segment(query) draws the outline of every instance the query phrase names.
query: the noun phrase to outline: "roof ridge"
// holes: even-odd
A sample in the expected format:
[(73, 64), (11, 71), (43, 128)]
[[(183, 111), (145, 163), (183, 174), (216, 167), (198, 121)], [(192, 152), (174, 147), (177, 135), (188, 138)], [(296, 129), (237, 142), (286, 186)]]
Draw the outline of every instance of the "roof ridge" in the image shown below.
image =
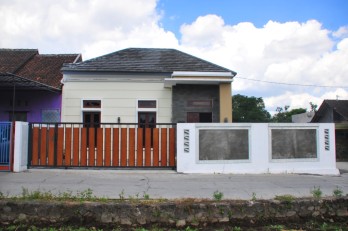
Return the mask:
[(76, 56), (81, 54), (78, 53), (74, 54), (76, 53), (68, 53), (66, 54), (39, 54), (39, 56)]
[(38, 53), (38, 49), (18, 49), (4, 48), (0, 48), (0, 51), (37, 51)]

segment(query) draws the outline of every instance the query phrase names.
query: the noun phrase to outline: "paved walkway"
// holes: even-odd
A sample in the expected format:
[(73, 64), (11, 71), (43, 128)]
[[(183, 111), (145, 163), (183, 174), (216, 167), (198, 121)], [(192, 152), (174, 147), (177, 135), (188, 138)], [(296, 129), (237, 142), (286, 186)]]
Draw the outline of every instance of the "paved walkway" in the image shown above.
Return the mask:
[(334, 190), (338, 187), (344, 192), (344, 195), (348, 194), (348, 163), (339, 163), (337, 165), (341, 172), (341, 176), (328, 176), (297, 174), (271, 174), (249, 175), (221, 174), (179, 174), (173, 171), (150, 171), (100, 170), (32, 170), (21, 173), (16, 173), (0, 172), (0, 192), (6, 195), (20, 195), (23, 188), (30, 190), (30, 191), (39, 190), (43, 192), (49, 191), (55, 194), (71, 191), (75, 193), (83, 191), (89, 188), (93, 190), (93, 194), (99, 197), (116, 198), (120, 198), (120, 194), (127, 198), (131, 196), (141, 198), (145, 193), (151, 198), (165, 198), (169, 199), (178, 198), (212, 198), (214, 191), (218, 191), (223, 192), (225, 199), (251, 199), (255, 192), (256, 198), (269, 199), (277, 195), (289, 194), (299, 197), (304, 197), (311, 196), (310, 190), (316, 187), (320, 187), (324, 195), (331, 196)]

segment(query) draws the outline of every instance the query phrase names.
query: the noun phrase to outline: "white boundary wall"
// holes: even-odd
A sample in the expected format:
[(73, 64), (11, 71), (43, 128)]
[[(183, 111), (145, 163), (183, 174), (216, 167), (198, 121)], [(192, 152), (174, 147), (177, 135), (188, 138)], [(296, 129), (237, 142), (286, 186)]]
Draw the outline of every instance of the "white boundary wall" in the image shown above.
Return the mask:
[[(183, 123), (177, 125), (177, 171), (183, 173), (223, 173), (246, 174), (281, 173), (300, 173), (330, 175), (339, 175), (339, 171), (336, 167), (335, 144), (335, 127), (333, 123), (304, 123), (298, 124), (290, 123), (278, 124), (256, 123), (222, 123), (204, 124)], [(199, 129), (249, 129), (249, 158), (245, 160), (199, 160)], [(317, 158), (288, 159), (272, 159), (271, 152), (271, 137), (270, 132), (271, 128), (275, 128), (279, 129), (306, 128), (316, 129), (317, 133)]]
[(13, 172), (20, 172), (25, 171), (27, 170), (28, 156), (28, 131), (29, 127), (27, 122), (20, 122), (16, 121), (15, 124), (14, 153)]

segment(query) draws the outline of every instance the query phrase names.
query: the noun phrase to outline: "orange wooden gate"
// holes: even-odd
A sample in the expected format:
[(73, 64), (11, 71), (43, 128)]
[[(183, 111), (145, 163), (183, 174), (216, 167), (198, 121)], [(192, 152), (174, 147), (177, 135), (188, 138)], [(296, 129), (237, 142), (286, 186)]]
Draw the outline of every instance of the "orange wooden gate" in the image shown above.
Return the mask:
[(175, 150), (176, 142), (176, 131), (175, 124), (157, 124), (155, 128), (141, 128), (136, 124), (102, 124), (97, 128), (92, 128), (84, 127), (83, 124), (67, 124), (63, 123), (55, 124), (30, 124), (29, 146), (29, 167), (112, 167), (117, 168), (125, 167), (132, 168), (143, 167), (176, 168), (176, 154)]

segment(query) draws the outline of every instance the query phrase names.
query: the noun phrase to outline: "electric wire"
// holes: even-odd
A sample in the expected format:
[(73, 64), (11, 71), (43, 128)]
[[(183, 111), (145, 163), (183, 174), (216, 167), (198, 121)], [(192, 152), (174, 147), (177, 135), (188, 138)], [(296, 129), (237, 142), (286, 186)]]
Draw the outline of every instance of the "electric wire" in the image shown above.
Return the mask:
[(233, 78), (236, 78), (246, 80), (258, 82), (268, 83), (271, 84), (286, 85), (293, 86), (310, 87), (327, 88), (348, 88), (348, 86), (333, 86), (321, 85), (307, 84), (289, 83), (279, 82), (263, 80), (254, 79), (242, 77), (237, 76)]

